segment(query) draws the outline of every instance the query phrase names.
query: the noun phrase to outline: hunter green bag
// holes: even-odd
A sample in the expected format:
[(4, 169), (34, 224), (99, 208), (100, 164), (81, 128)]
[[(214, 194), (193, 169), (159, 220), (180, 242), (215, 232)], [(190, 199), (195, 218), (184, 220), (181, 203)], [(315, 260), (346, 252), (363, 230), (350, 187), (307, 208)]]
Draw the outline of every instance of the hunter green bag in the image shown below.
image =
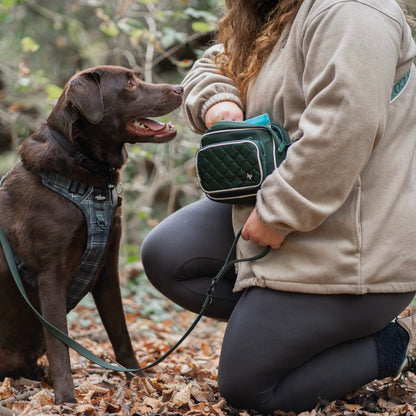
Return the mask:
[(201, 188), (208, 198), (215, 201), (234, 204), (248, 204), (255, 203), (256, 194), (265, 178), (276, 169), (285, 158), (287, 149), (290, 145), (290, 140), (287, 132), (282, 126), (270, 123), (266, 114), (243, 122), (221, 121), (215, 124), (202, 135), (201, 146), (196, 155), (196, 168)]

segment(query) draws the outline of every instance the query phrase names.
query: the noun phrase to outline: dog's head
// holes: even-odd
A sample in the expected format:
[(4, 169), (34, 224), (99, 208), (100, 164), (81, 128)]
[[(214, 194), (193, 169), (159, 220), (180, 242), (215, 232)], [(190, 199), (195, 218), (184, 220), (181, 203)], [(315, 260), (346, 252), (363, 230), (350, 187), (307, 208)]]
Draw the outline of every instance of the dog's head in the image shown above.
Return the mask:
[(161, 123), (150, 118), (164, 115), (172, 111), (181, 105), (182, 101), (183, 88), (177, 85), (144, 83), (132, 70), (116, 66), (100, 66), (85, 70), (75, 75), (69, 80), (59, 101), (47, 122), (61, 117), (56, 113), (63, 108), (71, 107), (71, 112), (75, 109), (79, 117), (75, 124), (77, 131), (99, 133), (103, 139), (119, 143), (154, 142), (160, 143), (169, 141), (175, 137), (177, 130), (169, 123)]

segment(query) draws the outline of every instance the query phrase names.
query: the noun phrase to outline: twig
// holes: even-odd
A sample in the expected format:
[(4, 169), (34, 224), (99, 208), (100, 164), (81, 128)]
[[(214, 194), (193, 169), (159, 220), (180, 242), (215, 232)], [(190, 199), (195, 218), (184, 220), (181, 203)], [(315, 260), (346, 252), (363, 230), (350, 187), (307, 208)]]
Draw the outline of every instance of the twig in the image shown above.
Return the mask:
[(104, 368), (89, 367), (84, 370), (89, 374), (106, 374), (110, 371)]
[(64, 15), (56, 12), (48, 8), (38, 4), (35, 1), (29, 0), (24, 3), (34, 12), (42, 16), (51, 20), (55, 23), (66, 23), (70, 22), (71, 19)]
[(18, 416), (20, 413), (16, 411), (14, 411), (3, 406), (0, 406), (0, 416)]
[(14, 80), (17, 80), (19, 77), (16, 72), (6, 65), (4, 63), (0, 62), (0, 71), (2, 72), (8, 77)]
[(177, 44), (173, 46), (172, 47), (161, 54), (153, 60), (153, 65), (154, 67), (158, 64), (165, 59), (170, 59), (171, 56), (182, 48), (187, 44), (192, 42), (202, 37), (207, 35), (208, 32), (197, 32), (187, 37), (187, 39), (183, 42)]
[[(145, 15), (145, 19), (148, 26), (149, 34), (150, 35), (148, 41), (146, 51), (144, 69), (144, 75), (145, 81), (150, 83), (153, 81), (152, 76), (153, 63), (154, 53), (154, 41), (156, 38), (156, 23), (153, 17), (153, 14), (149, 13), (149, 14)], [(151, 11), (151, 5), (147, 5), (150, 13)]]
[(36, 394), (36, 391), (29, 391), (24, 393), (22, 393), (8, 398), (0, 401), (0, 408), (9, 403), (12, 403), (16, 401), (24, 401), (26, 400), (33, 395)]

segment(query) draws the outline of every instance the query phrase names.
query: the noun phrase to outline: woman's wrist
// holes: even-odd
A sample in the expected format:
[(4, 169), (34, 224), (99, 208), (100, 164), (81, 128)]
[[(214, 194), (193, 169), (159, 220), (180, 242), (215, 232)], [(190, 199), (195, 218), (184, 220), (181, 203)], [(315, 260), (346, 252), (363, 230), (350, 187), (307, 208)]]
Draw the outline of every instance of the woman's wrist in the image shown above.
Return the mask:
[(232, 101), (222, 101), (210, 107), (207, 111), (205, 115), (205, 124), (207, 128), (209, 128), (219, 121), (225, 120), (232, 121), (244, 121), (244, 114), (239, 105)]

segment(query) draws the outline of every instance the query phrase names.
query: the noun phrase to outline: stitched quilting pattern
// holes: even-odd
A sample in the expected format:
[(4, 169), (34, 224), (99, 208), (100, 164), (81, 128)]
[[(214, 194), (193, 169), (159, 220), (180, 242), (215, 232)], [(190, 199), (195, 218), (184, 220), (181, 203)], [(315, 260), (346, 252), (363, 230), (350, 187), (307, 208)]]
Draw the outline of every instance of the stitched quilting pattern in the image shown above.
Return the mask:
[(198, 152), (197, 159), (198, 173), (202, 189), (206, 191), (211, 191), (221, 189), (225, 190), (244, 187), (256, 187), (261, 184), (263, 177), (263, 169), (260, 161), (259, 154), (262, 150), (254, 142), (246, 141), (242, 141), (241, 143), (235, 142), (220, 146), (208, 146), (202, 149)]
[(288, 133), (282, 126), (274, 124), (262, 125), (251, 124), (244, 122), (220, 121), (206, 131), (201, 138), (201, 146), (196, 155), (196, 168), (201, 188), (208, 198), (220, 202), (235, 204), (251, 204), (255, 203), (257, 193), (266, 176), (273, 172), (284, 159), (291, 142)]

